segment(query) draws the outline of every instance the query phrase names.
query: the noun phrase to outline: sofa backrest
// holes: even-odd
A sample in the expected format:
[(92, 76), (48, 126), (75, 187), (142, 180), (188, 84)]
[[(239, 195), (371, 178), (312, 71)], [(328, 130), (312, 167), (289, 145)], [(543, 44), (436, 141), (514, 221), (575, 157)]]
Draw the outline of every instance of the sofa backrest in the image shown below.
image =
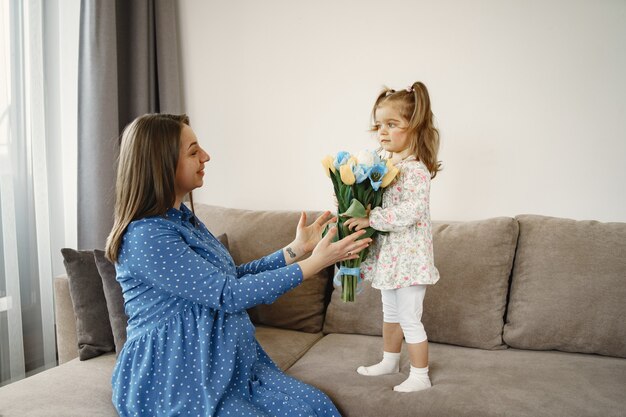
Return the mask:
[[(549, 349), (626, 357), (626, 267), (626, 223), (604, 223), (526, 215), (515, 218), (502, 217), (479, 221), (461, 222), (433, 222), (434, 259), (442, 279), (426, 291), (423, 320), (430, 341), (487, 349), (513, 348), (545, 350)], [(326, 333), (382, 334), (382, 309), (379, 292), (364, 284), (354, 303), (345, 303), (340, 300), (340, 291), (332, 291), (331, 272), (327, 271), (281, 297), (272, 306), (257, 306), (249, 312), (254, 323), (313, 332), (322, 330)], [(196, 204), (196, 214), (215, 235), (227, 233), (230, 252), (237, 263), (250, 261), (283, 247), (293, 239), (300, 213), (291, 211), (251, 211)], [(307, 212), (310, 222), (321, 213)]]
[[(433, 241), (436, 266), (440, 273), (440, 281), (427, 289), (424, 304), (423, 322), (430, 341), (487, 349), (499, 349), (504, 347), (502, 336), (510, 276), (518, 233), (518, 223), (514, 218), (501, 217), (481, 221), (463, 222), (434, 222), (433, 227)], [(338, 290), (333, 293), (326, 317), (324, 333), (354, 333), (374, 335), (382, 335), (382, 306), (379, 292), (365, 283), (361, 292), (354, 303), (343, 303), (340, 299)]]
[(534, 215), (517, 216), (520, 227), (519, 242), (513, 272), (507, 322), (504, 329), (504, 341), (514, 348), (543, 350), (552, 349), (570, 352), (592, 353), (626, 358), (626, 223), (603, 223), (595, 221), (581, 221)]

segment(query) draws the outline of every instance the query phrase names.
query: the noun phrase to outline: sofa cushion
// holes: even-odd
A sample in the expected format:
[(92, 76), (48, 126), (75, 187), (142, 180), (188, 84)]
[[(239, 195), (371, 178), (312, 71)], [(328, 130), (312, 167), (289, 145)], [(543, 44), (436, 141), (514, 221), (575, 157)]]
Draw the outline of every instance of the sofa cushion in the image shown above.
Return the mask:
[(115, 354), (108, 353), (87, 361), (72, 360), (60, 366), (54, 367), (27, 378), (0, 388), (0, 414), (4, 417), (46, 417), (50, 416), (79, 417), (90, 416), (113, 417), (118, 416), (112, 403), (111, 375), (115, 362)]
[(260, 344), (266, 352), (283, 372), (291, 366), (299, 359), (319, 340), (323, 337), (323, 333), (310, 333), (258, 325), (256, 327), (256, 337)]
[[(503, 349), (502, 334), (510, 274), (514, 257), (518, 231), (517, 221), (512, 218), (501, 217), (486, 220), (453, 223), (435, 222), (433, 226), (433, 239), (435, 262), (441, 277), (439, 282), (427, 289), (424, 304), (423, 322), (430, 341), (487, 349)], [(356, 333), (370, 335), (382, 335), (382, 306), (379, 292), (365, 283), (363, 292), (357, 296), (355, 303), (342, 303), (339, 292), (334, 290), (328, 310), (324, 329), (324, 333)]]
[(611, 356), (626, 357), (626, 266), (626, 223), (603, 223), (595, 221), (581, 221), (533, 215), (524, 215), (517, 218), (520, 225), (520, 235), (513, 273), (507, 322), (504, 331), (504, 339), (510, 346), (526, 349), (553, 349), (571, 352), (594, 353)]
[[(228, 231), (230, 252), (236, 264), (242, 264), (265, 256), (289, 244), (294, 238), (300, 213), (289, 211), (259, 211), (243, 210), (199, 204), (195, 204), (196, 215), (214, 235)], [(272, 305), (259, 305), (249, 310), (250, 317), (255, 324), (259, 324), (314, 333), (321, 331), (325, 312), (325, 302), (329, 285), (329, 271), (323, 271), (280, 297)], [(306, 212), (309, 223), (319, 216), (321, 212)]]
[(114, 264), (109, 261), (105, 256), (105, 252), (100, 250), (94, 250), (94, 256), (97, 268), (102, 280), (103, 289), (115, 345), (115, 352), (120, 352), (126, 340), (126, 330), (128, 318), (125, 312), (123, 295), (121, 286), (116, 279), (116, 272)]
[(61, 250), (64, 259), (64, 263), (69, 281), (70, 294), (76, 318), (76, 325), (79, 356), (80, 360), (86, 360), (114, 350), (115, 346), (107, 309), (102, 283), (92, 251), (78, 251), (73, 249), (65, 248)]
[(450, 223), (437, 223), (433, 226), (435, 263), (440, 272), (441, 280), (426, 291), (423, 321), (430, 341), (487, 349), (505, 348), (502, 338), (510, 276), (516, 249), (519, 227), (515, 218), (500, 217), (485, 220)]
[(422, 416), (498, 417), (503, 416), (530, 417), (576, 416), (616, 417), (625, 415), (626, 399), (622, 390), (626, 384), (626, 361), (622, 359), (558, 352), (523, 351), (512, 349), (490, 351), (435, 343), (430, 343), (430, 376), (433, 387), (423, 391), (407, 394), (393, 392), (392, 388), (408, 377), (409, 365), (406, 347), (403, 348), (400, 364), (400, 373), (374, 377), (358, 375), (357, 366), (377, 363), (382, 357), (382, 338), (362, 335), (329, 334), (318, 342), (297, 362), (286, 373), (318, 388), (329, 395), (343, 417)]
[(294, 289), (278, 298), (271, 305), (262, 304), (247, 310), (253, 323), (267, 325), (285, 329), (297, 330), (310, 333), (316, 333), (321, 331), (323, 322), (324, 304), (325, 294), (329, 279), (327, 274), (321, 273), (313, 276)]
[[(0, 415), (8, 417), (79, 416), (118, 416), (112, 404), (111, 376), (115, 361), (114, 354), (106, 354), (90, 360), (81, 362), (77, 359), (50, 369), (28, 378), (0, 388)], [(256, 335), (263, 348), (281, 369), (287, 369), (324, 335), (320, 333), (314, 334), (259, 326)]]
[(370, 283), (366, 281), (359, 283), (358, 292), (353, 302), (343, 302), (341, 299), (341, 288), (335, 288), (332, 293), (330, 304), (328, 306), (323, 331), (325, 333), (346, 333), (379, 336), (382, 336), (382, 324), (383, 318), (381, 296), (380, 291), (371, 287)]

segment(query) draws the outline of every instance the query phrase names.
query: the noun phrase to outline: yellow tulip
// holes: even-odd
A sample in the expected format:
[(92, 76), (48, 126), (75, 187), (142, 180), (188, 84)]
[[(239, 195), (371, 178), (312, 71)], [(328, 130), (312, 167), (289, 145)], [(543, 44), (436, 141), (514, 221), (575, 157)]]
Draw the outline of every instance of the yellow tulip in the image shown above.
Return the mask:
[(382, 189), (386, 187), (392, 182), (399, 172), (399, 169), (390, 161), (392, 160), (387, 160), (386, 166), (388, 171), (387, 172), (383, 177), (381, 185)]
[(331, 155), (327, 155), (321, 162), (325, 170), (326, 175), (330, 178), (330, 174), (329, 170), (333, 172), (335, 174), (336, 170), (334, 166), (334, 159)]
[(344, 165), (340, 166), (340, 176), (343, 183), (347, 185), (351, 185), (355, 183), (356, 179), (352, 170), (352, 166), (348, 163), (344, 164)]

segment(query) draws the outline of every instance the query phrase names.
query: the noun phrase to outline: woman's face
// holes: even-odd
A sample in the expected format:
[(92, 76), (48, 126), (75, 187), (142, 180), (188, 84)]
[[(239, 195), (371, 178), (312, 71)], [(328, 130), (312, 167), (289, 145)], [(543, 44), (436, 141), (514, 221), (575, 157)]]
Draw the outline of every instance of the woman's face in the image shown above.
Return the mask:
[(188, 126), (184, 125), (181, 134), (178, 163), (176, 170), (175, 187), (176, 195), (181, 198), (193, 190), (203, 185), (204, 168), (205, 163), (210, 160), (210, 156), (200, 147), (196, 136), (192, 129)]

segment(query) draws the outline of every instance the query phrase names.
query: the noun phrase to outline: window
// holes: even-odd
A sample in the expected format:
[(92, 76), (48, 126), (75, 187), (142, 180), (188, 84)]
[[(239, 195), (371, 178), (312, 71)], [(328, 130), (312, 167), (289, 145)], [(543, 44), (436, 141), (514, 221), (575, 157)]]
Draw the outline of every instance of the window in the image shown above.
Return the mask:
[(75, 240), (68, 242), (65, 224), (67, 218), (64, 207), (73, 203), (65, 204), (65, 176), (77, 173), (64, 171), (64, 165), (76, 166), (71, 149), (67, 155), (59, 150), (69, 138), (75, 140), (75, 130), (61, 133), (62, 120), (72, 120), (71, 113), (76, 113), (76, 82), (68, 81), (68, 77), (76, 76), (76, 68), (64, 71), (65, 67), (77, 67), (79, 0), (48, 2), (44, 0), (4, 0), (0, 5), (0, 386), (56, 365), (56, 347), (54, 327), (53, 276), (63, 271), (59, 248), (75, 244)]

